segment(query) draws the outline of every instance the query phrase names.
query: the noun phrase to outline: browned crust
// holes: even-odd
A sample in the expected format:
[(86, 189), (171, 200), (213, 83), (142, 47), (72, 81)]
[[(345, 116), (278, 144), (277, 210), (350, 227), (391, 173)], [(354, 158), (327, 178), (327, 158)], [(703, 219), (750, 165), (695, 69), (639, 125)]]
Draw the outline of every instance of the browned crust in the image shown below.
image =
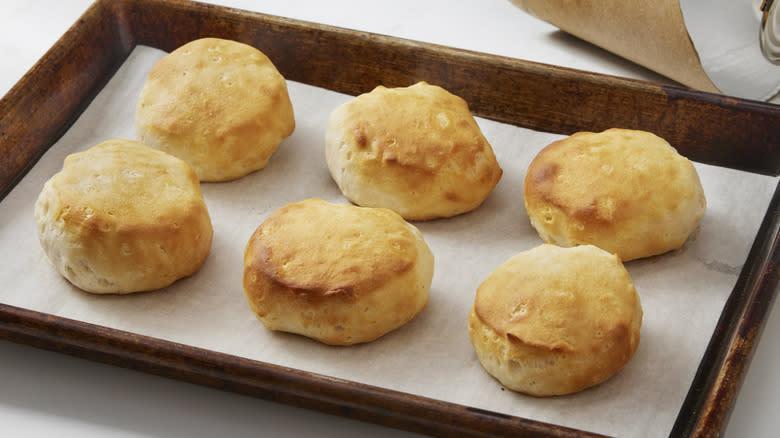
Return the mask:
[(327, 136), (328, 164), (332, 175), (347, 198), (360, 205), (392, 208), (402, 214), (406, 219), (421, 220), (450, 216), (474, 209), (488, 196), (498, 183), (503, 172), (496, 159), (491, 146), (482, 133), (465, 100), (440, 87), (422, 81), (408, 87), (388, 88), (379, 85), (373, 91), (361, 95), (334, 110), (329, 119)]
[[(149, 114), (147, 120), (160, 130), (174, 136), (189, 135), (193, 130), (203, 126), (213, 127), (213, 131), (203, 131), (208, 135), (219, 137), (249, 129), (259, 123), (258, 118), (265, 108), (252, 101), (258, 96), (268, 100), (267, 107), (277, 107), (282, 94), (286, 94), (284, 82), (279, 74), (267, 56), (251, 46), (234, 41), (214, 38), (203, 38), (185, 44), (161, 59), (152, 67), (147, 78), (148, 88), (145, 95), (153, 105), (143, 107)], [(220, 50), (217, 54), (210, 56), (212, 48)], [(285, 134), (289, 135), (293, 129), (291, 125)], [(196, 82), (188, 76), (197, 75)], [(263, 89), (256, 89), (256, 85), (262, 85)], [(214, 123), (215, 118), (220, 124)]]
[(475, 167), (476, 155), (484, 150), (487, 143), (463, 99), (440, 88), (423, 82), (411, 87), (391, 89), (379, 86), (370, 93), (357, 97), (347, 109), (348, 132), (355, 134), (356, 144), (362, 148), (370, 148), (370, 153), (379, 161), (428, 174), (437, 172), (454, 159), (461, 168)]
[(610, 129), (599, 133), (580, 132), (552, 143), (540, 151), (528, 167), (524, 183), (525, 206), (533, 224), (545, 241), (563, 245), (592, 244), (617, 254), (625, 261), (658, 254), (680, 247), (698, 224), (704, 214), (706, 202), (697, 173), (691, 162), (677, 153), (675, 149), (664, 140), (648, 132), (623, 129)]
[(179, 159), (131, 140), (113, 139), (104, 142), (85, 151), (69, 155), (65, 160), (62, 171), (56, 174), (46, 183), (36, 204), (36, 218), (43, 246), (63, 275), (79, 287), (91, 292), (106, 293), (125, 293), (160, 288), (198, 271), (210, 252), (212, 227), (197, 177), (191, 167)]
[(268, 160), (283, 139), (291, 135), (295, 127), (294, 116), (285, 81), (266, 54), (249, 45), (230, 40), (215, 38), (201, 38), (183, 45), (158, 61), (150, 71), (137, 104), (136, 115), (136, 128), (142, 141), (188, 161), (203, 181), (220, 181), (234, 179), (265, 166)]
[(641, 314), (635, 314), (639, 298), (628, 274), (615, 256), (591, 246), (565, 248), (544, 244), (539, 247), (520, 253), (495, 270), (478, 288), (474, 306), (475, 313), (481, 321), (510, 342), (552, 352), (587, 355), (593, 352), (602, 350), (604, 345), (637, 345), (628, 341), (633, 335), (638, 341), (638, 327), (629, 328)]
[(400, 216), (387, 210), (362, 208), (344, 204), (331, 204), (324, 201), (312, 199), (286, 205), (272, 213), (251, 236), (245, 252), (245, 276), (264, 277), (276, 286), (274, 290), (311, 296), (359, 296), (380, 287), (392, 278), (406, 272), (414, 266), (417, 255), (413, 235), (404, 225)]

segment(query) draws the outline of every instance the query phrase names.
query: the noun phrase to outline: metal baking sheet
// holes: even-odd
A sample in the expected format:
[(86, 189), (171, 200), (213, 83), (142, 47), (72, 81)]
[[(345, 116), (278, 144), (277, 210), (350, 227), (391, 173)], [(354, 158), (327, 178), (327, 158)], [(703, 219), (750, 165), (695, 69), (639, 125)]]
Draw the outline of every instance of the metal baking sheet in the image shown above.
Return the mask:
[[(417, 223), (438, 258), (429, 308), (410, 325), (375, 342), (355, 348), (333, 349), (296, 336), (267, 333), (245, 306), (240, 288), (240, 254), (251, 232), (275, 207), (311, 196), (343, 202), (322, 161), (312, 159), (321, 150), (325, 119), (331, 108), (361, 90), (401, 79), (368, 77), (357, 85), (333, 70), (340, 60), (332, 60), (330, 82), (315, 74), (310, 81), (289, 82), (298, 126), (266, 169), (233, 183), (203, 185), (215, 225), (215, 246), (202, 272), (165, 290), (131, 297), (93, 297), (70, 287), (48, 266), (31, 229), (31, 206), (43, 181), (58, 170), (65, 155), (111, 137), (133, 138), (132, 121), (135, 100), (146, 71), (163, 51), (129, 43), (116, 63), (117, 73), (107, 61), (105, 81), (83, 91), (68, 119), (53, 127), (49, 138), (34, 139), (30, 147), (44, 154), (25, 161), (28, 172), (6, 195), (0, 207), (5, 226), (0, 234), (4, 245), (14, 244), (29, 251), (4, 262), (0, 334), (10, 339), (95, 359), (126, 366), (434, 435), (451, 433), (496, 436), (517, 432), (629, 435), (694, 434), (722, 426), (719, 417), (699, 425), (679, 421), (686, 409), (717, 407), (728, 396), (706, 401), (712, 391), (698, 391), (702, 374), (729, 371), (728, 360), (711, 361), (709, 355), (727, 356), (737, 342), (754, 342), (755, 333), (741, 337), (728, 319), (760, 328), (761, 320), (750, 322), (743, 314), (758, 298), (774, 298), (777, 278), (760, 271), (771, 259), (777, 178), (770, 162), (762, 172), (697, 163), (710, 204), (700, 232), (680, 251), (627, 265), (645, 304), (643, 339), (636, 357), (625, 370), (605, 384), (577, 395), (550, 399), (530, 398), (506, 391), (481, 370), (465, 335), (465, 317), (477, 285), (493, 267), (515, 253), (540, 242), (523, 215), (522, 172), (536, 151), (575, 125), (588, 123), (560, 115), (559, 132), (545, 132), (532, 114), (526, 127), (507, 124), (501, 109), (481, 109), (490, 96), (475, 93), (476, 110), (501, 121), (480, 118), (480, 124), (506, 172), (495, 192), (478, 211), (454, 219)], [(253, 25), (279, 35), (252, 42), (267, 53), (299, 33), (339, 36), (409, 56), (424, 47), (428, 56), (448, 55), (454, 67), (440, 75), (405, 64), (405, 81), (422, 80), (457, 87), (477, 59), (581, 80), (578, 88), (612, 82), (615, 94), (656, 97), (657, 87), (447, 49), (191, 3), (149, 2), (162, 13), (124, 14), (155, 28), (177, 21), (223, 20), (221, 36), (237, 39)], [(30, 96), (16, 86), (3, 101), (5, 132), (21, 129), (13, 120), (15, 95)], [(769, 106), (736, 103), (734, 117), (776, 117)], [(638, 390), (653, 408), (640, 419), (629, 402)], [(193, 37), (170, 25), (172, 40), (159, 43), (165, 51)], [(672, 104), (710, 104), (714, 97), (695, 93)], [(37, 83), (54, 72), (40, 69), (22, 81)], [(743, 167), (718, 150), (710, 161)], [(767, 292), (749, 286), (751, 275), (769, 284)], [(106, 2), (99, 2), (91, 13), (115, 14)], [(102, 31), (123, 30), (121, 21), (107, 21)], [(141, 25), (135, 25), (139, 43), (149, 43)], [(83, 24), (70, 32), (95, 37)], [(714, 390), (725, 389), (728, 382), (711, 385)], [(590, 126), (619, 122), (600, 119)], [(556, 83), (538, 82), (540, 91)], [(663, 118), (657, 118), (658, 130), (665, 129)], [(771, 134), (762, 147), (771, 149)], [(282, 70), (305, 66), (283, 64)], [(762, 150), (760, 140), (750, 147)]]

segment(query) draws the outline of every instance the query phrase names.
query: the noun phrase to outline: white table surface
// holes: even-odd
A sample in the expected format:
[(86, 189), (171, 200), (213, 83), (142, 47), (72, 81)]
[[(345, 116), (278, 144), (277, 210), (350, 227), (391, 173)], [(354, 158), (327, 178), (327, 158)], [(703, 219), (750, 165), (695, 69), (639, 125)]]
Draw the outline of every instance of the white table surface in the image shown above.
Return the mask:
[[(70, 437), (175, 437), (254, 436), (285, 437), (316, 436), (325, 437), (396, 437), (415, 436), (404, 432), (113, 367), (0, 340), (0, 435), (11, 437), (47, 436)], [(316, 22), (596, 72), (665, 83), (669, 81), (647, 70), (569, 36), (548, 25), (529, 16), (505, 0), (468, 1), (421, 0), (381, 1), (373, 0), (287, 1), (213, 0), (219, 4)], [(92, 0), (1, 0), (0, 8), (0, 95), (4, 95), (88, 7)], [(780, 428), (780, 373), (774, 365), (780, 360), (780, 316), (771, 314), (727, 427), (726, 437), (776, 437)]]

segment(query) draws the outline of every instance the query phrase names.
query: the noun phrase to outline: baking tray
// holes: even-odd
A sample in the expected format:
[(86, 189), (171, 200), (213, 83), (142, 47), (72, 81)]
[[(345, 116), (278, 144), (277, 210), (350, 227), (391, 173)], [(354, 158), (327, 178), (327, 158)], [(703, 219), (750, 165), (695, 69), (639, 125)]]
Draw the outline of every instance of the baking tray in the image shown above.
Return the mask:
[[(101, 0), (95, 3), (0, 102), (0, 199), (4, 198), (41, 156), (67, 130), (138, 44), (169, 51), (200, 36), (222, 37), (260, 46), (287, 79), (353, 95), (372, 90), (375, 85), (404, 86), (421, 80), (446, 85), (450, 91), (465, 98), (475, 115), (540, 131), (566, 135), (581, 130), (595, 131), (617, 126), (652, 131), (669, 140), (684, 155), (699, 162), (775, 176), (780, 172), (780, 108), (773, 105), (590, 73), (215, 6), (182, 1), (134, 0)], [(256, 361), (11, 306), (0, 304), (0, 338), (101, 362), (425, 434), (440, 436), (598, 436), (587, 432)], [(726, 304), (672, 430), (671, 436), (709, 436), (721, 433), (778, 288), (778, 255), (780, 191), (776, 189), (747, 259)]]

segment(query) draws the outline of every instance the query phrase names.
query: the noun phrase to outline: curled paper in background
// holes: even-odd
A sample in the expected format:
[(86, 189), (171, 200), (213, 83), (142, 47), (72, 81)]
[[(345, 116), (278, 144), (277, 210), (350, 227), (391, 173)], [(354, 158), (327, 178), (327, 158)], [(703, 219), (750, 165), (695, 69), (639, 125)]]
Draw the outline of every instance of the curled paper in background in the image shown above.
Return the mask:
[(694, 89), (756, 100), (768, 100), (777, 94), (780, 87), (780, 67), (769, 62), (762, 54), (759, 42), (759, 32), (761, 20), (761, 0), (658, 0), (651, 2), (643, 0), (510, 0), (517, 6), (532, 15), (556, 26), (564, 31)]

